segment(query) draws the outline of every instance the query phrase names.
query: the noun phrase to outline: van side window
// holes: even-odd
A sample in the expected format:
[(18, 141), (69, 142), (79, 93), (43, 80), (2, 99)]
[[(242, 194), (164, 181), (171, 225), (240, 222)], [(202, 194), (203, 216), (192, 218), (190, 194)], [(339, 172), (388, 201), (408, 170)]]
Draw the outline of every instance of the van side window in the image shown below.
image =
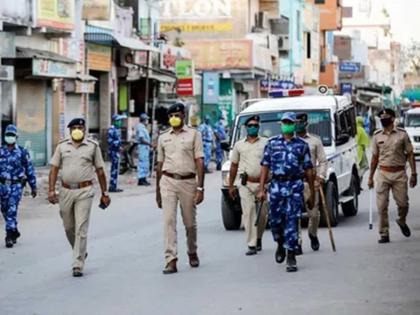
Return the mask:
[(350, 107), (350, 108), (345, 110), (345, 117), (347, 134), (353, 137), (355, 137), (357, 132), (356, 121), (355, 107)]

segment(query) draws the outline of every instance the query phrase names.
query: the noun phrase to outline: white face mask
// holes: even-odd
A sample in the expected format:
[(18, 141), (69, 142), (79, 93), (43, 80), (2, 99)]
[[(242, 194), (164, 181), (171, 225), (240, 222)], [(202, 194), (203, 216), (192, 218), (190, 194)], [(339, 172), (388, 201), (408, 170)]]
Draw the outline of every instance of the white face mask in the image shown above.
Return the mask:
[(16, 138), (17, 140), (16, 136), (5, 136), (5, 142), (8, 144), (15, 144), (16, 142)]

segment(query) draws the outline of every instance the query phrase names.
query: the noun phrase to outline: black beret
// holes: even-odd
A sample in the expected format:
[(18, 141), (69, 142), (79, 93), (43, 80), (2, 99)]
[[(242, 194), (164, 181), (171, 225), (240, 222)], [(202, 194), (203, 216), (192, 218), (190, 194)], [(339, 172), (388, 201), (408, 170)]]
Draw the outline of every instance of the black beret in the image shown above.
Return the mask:
[(299, 113), (296, 115), (296, 119), (298, 120), (302, 120), (300, 121), (306, 122), (308, 121), (308, 117), (307, 113)]
[(74, 119), (70, 121), (67, 127), (70, 128), (76, 125), (85, 126), (85, 120), (82, 118), (74, 118)]
[(184, 114), (185, 110), (185, 105), (181, 103), (176, 103), (172, 105), (171, 105), (168, 110), (168, 114), (179, 112), (183, 112)]
[(393, 109), (389, 108), (385, 108), (381, 109), (378, 113), (378, 116), (381, 116), (383, 114), (388, 114), (395, 118), (396, 116), (395, 111)]
[(244, 125), (246, 125), (252, 120), (254, 120), (260, 122), (260, 117), (258, 115), (254, 115), (250, 117), (244, 122)]

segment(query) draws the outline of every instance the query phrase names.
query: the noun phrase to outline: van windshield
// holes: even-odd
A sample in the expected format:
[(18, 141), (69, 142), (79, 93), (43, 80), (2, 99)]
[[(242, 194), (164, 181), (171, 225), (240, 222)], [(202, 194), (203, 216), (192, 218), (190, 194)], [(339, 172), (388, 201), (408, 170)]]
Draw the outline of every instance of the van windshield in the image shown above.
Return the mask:
[[(308, 131), (313, 134), (318, 135), (321, 139), (324, 146), (331, 146), (332, 143), (331, 138), (331, 127), (330, 110), (314, 110), (312, 111), (305, 111), (308, 115), (309, 124)], [(280, 134), (280, 125), (279, 123), (282, 116), (285, 111), (265, 113), (259, 114), (260, 118), (260, 127), (259, 136), (270, 137)], [(237, 128), (241, 128), (235, 134), (234, 142), (238, 141), (246, 136), (246, 130), (243, 123), (251, 116), (256, 114), (247, 114), (239, 117)]]
[(420, 127), (420, 114), (409, 114), (406, 118), (405, 128), (406, 127)]

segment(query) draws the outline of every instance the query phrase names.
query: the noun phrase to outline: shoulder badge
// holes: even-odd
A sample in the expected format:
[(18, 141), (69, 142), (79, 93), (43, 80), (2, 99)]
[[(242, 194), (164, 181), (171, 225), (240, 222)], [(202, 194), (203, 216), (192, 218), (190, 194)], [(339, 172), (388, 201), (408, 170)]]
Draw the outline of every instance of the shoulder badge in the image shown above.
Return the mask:
[(383, 130), (381, 129), (377, 130), (374, 132), (374, 135), (381, 133)]
[(159, 135), (161, 135), (170, 131), (171, 129), (171, 127), (168, 128), (160, 132)]
[(395, 128), (399, 131), (406, 133), (407, 131), (403, 128), (399, 127)]

